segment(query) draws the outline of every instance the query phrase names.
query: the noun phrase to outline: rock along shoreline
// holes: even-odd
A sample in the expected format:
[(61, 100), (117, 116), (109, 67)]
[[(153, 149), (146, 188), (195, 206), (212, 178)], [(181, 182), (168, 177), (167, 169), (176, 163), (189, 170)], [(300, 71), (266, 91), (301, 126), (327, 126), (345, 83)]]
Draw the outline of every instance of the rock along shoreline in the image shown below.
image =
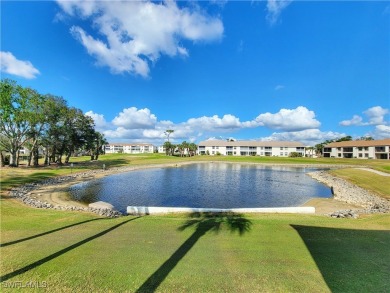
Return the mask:
[(333, 176), (325, 171), (317, 171), (308, 173), (308, 175), (320, 182), (326, 184), (332, 189), (333, 197), (336, 200), (347, 203), (357, 205), (362, 207), (362, 209), (352, 210), (342, 210), (333, 212), (327, 215), (332, 217), (341, 218), (357, 218), (359, 214), (386, 213), (390, 213), (390, 201), (380, 197), (341, 178)]
[[(75, 184), (75, 181), (84, 181), (99, 177), (125, 172), (148, 168), (178, 167), (183, 165), (192, 164), (198, 162), (182, 162), (175, 164), (161, 164), (142, 166), (133, 166), (117, 167), (106, 170), (92, 170), (65, 176), (55, 177), (34, 183), (30, 183), (11, 189), (9, 194), (11, 198), (14, 198), (29, 206), (36, 208), (60, 210), (92, 212), (101, 216), (113, 218), (122, 216), (122, 213), (113, 209), (88, 207), (63, 204), (55, 204), (48, 201), (44, 201), (37, 199), (32, 192), (44, 187), (55, 186), (61, 184)], [(332, 217), (343, 218), (355, 218), (360, 214), (385, 213), (390, 213), (390, 201), (375, 195), (364, 189), (350, 183), (343, 179), (331, 175), (325, 171), (314, 171), (307, 174), (318, 181), (327, 185), (332, 188), (334, 195), (334, 199), (338, 201), (361, 206), (363, 209), (351, 210), (342, 210), (333, 212), (327, 215)], [(293, 164), (296, 167), (331, 168), (336, 166), (298, 165)]]

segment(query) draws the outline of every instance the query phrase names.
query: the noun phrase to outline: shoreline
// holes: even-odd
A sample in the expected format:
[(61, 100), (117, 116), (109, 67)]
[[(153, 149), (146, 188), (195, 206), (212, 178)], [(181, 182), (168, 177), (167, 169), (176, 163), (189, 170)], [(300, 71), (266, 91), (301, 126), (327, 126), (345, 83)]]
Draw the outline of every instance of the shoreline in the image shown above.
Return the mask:
[[(122, 214), (114, 210), (98, 209), (89, 208), (88, 205), (71, 199), (67, 193), (69, 186), (83, 182), (92, 180), (115, 174), (145, 169), (158, 168), (180, 167), (188, 164), (205, 163), (221, 163), (220, 161), (192, 161), (186, 162), (119, 167), (103, 170), (93, 170), (52, 178), (36, 183), (31, 183), (12, 189), (9, 193), (10, 198), (15, 198), (32, 207), (50, 209), (94, 212), (100, 215), (109, 216), (119, 216)], [(352, 210), (361, 213), (373, 213), (375, 212), (390, 213), (390, 201), (379, 197), (367, 191), (340, 178), (335, 177), (323, 170), (306, 173), (312, 178), (334, 189), (334, 196), (331, 198), (314, 198), (299, 206), (303, 207), (314, 206), (316, 209), (316, 214), (330, 215), (336, 212)], [(233, 162), (224, 162), (222, 163), (244, 164), (267, 166), (275, 166), (299, 168), (310, 168), (331, 169), (347, 167), (351, 167), (351, 165), (346, 166), (342, 165), (328, 165), (320, 164), (316, 165), (300, 164), (272, 164)]]

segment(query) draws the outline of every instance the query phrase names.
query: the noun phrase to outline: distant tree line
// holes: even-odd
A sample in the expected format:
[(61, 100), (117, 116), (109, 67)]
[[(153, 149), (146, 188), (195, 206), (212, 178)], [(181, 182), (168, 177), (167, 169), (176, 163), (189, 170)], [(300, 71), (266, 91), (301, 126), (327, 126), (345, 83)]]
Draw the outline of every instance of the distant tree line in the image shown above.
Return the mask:
[(189, 143), (185, 141), (179, 144), (172, 144), (171, 142), (167, 141), (166, 141), (163, 146), (164, 146), (166, 154), (167, 155), (169, 156), (178, 155), (182, 157), (187, 156), (196, 156), (197, 146), (195, 143)]
[(64, 98), (49, 94), (43, 95), (33, 89), (19, 85), (14, 80), (3, 79), (0, 85), (0, 142), (1, 164), (3, 167), (5, 162), (3, 152), (9, 152), (9, 165), (15, 167), (19, 165), (19, 155), (21, 148), (29, 149), (28, 165), (38, 166), (39, 150), (43, 151), (44, 160), (44, 164), (56, 163), (59, 164), (68, 163), (71, 156), (77, 151), (81, 151), (90, 155), (92, 160), (97, 160), (100, 154), (104, 153), (104, 146), (107, 142), (102, 134), (96, 131), (94, 123), (92, 118), (83, 114), (81, 110), (74, 107), (70, 107)]

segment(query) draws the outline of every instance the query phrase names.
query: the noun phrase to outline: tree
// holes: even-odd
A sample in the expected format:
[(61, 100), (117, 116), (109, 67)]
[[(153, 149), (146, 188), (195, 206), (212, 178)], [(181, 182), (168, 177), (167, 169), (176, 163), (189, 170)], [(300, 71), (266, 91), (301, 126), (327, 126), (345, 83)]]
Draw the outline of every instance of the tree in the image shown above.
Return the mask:
[(198, 147), (197, 146), (195, 143), (190, 143), (189, 146), (189, 154), (190, 156), (194, 156), (196, 153)]
[(41, 123), (41, 108), (43, 103), (42, 96), (37, 93), (36, 91), (29, 88), (24, 88), (16, 84), (16, 82), (7, 79), (0, 82), (0, 129), (3, 141), (2, 145), (6, 151), (10, 152), (10, 166), (18, 166), (17, 157), (20, 150), (27, 140), (31, 138), (32, 133), (36, 131), (35, 127)]
[(5, 157), (3, 153), (4, 151), (5, 153), (6, 149), (4, 145), (4, 140), (6, 139), (1, 133), (0, 136), (0, 158), (1, 156), (0, 166), (3, 167), (5, 166)]
[(189, 155), (189, 143), (188, 143), (185, 141), (183, 141), (181, 145), (183, 149), (183, 151), (182, 156), (184, 156), (187, 152), (188, 157)]
[(99, 132), (95, 131), (94, 132), (91, 138), (93, 139), (92, 140), (88, 142), (90, 157), (91, 155), (91, 160), (98, 160), (99, 156), (99, 155), (104, 153), (104, 146), (108, 143), (104, 136), (105, 135)]
[(185, 147), (184, 148), (184, 143), (180, 144), (178, 144), (177, 147), (181, 157), (185, 156), (184, 155)]
[(164, 141), (164, 146), (167, 157), (168, 156), (171, 154), (171, 149), (173, 148), (173, 144), (168, 141), (166, 141), (165, 143)]
[(370, 141), (374, 140), (374, 138), (370, 136), (363, 136), (359, 139), (358, 140), (368, 141)]
[(45, 105), (47, 109), (45, 113), (47, 122), (45, 126), (43, 135), (42, 136), (42, 146), (44, 147), (45, 155), (45, 166), (52, 162), (56, 162), (56, 157), (57, 151), (61, 146), (61, 139), (65, 132), (66, 128), (64, 120), (68, 109), (67, 102), (61, 97), (50, 95), (45, 95), (46, 101)]
[(172, 133), (174, 133), (174, 130), (170, 129), (167, 129), (164, 133), (167, 137), (167, 141), (169, 142), (170, 141), (169, 138)]
[(344, 136), (346, 137), (342, 137), (336, 140), (336, 142), (349, 141), (353, 140), (352, 139), (352, 137), (350, 136)]

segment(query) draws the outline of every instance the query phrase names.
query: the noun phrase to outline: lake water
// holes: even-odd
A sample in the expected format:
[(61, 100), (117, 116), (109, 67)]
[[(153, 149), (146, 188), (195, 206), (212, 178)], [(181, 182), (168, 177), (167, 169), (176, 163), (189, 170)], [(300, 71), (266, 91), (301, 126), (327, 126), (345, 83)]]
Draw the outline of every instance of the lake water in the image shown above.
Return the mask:
[(138, 170), (117, 174), (71, 186), (69, 192), (72, 198), (87, 203), (102, 201), (109, 202), (118, 210), (122, 212), (126, 211), (127, 206), (151, 206), (174, 207), (212, 208), (243, 208), (266, 207), (281, 207), (298, 206), (315, 197), (331, 197), (330, 188), (316, 181), (305, 173), (317, 170), (313, 168), (275, 167), (267, 167), (258, 165), (219, 163), (202, 163), (175, 167)]

